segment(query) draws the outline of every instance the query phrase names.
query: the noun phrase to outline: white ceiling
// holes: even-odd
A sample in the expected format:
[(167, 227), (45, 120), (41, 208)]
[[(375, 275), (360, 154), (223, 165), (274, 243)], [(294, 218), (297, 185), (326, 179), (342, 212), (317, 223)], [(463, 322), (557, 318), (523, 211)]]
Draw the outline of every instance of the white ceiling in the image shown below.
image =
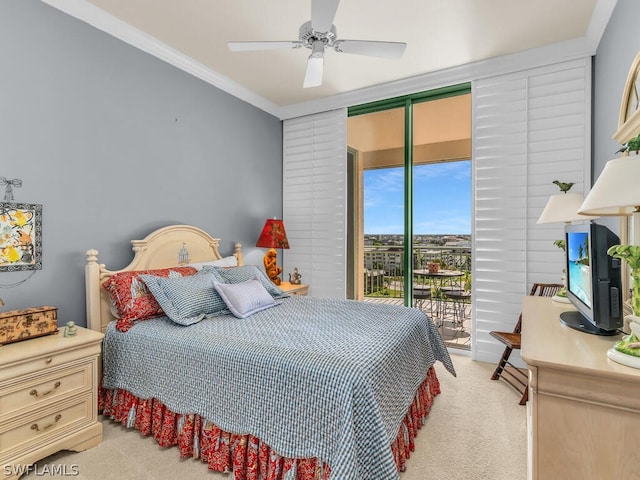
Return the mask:
[(315, 102), (384, 84), (521, 52), (547, 48), (552, 44), (558, 44), (556, 52), (564, 50), (564, 56), (593, 53), (617, 0), (376, 0), (341, 0), (334, 21), (339, 38), (406, 42), (408, 46), (401, 60), (392, 60), (326, 51), (323, 86), (303, 90), (302, 85), (309, 49), (299, 49), (250, 52), (230, 52), (225, 43), (229, 41), (260, 40), (297, 40), (299, 26), (310, 18), (311, 0), (41, 0), (161, 58), (274, 114), (293, 105)]

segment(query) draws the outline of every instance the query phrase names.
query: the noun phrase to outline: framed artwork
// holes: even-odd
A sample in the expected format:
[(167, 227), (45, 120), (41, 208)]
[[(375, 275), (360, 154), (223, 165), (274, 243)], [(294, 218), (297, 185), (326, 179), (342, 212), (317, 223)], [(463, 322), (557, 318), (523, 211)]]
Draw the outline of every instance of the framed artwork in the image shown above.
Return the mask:
[(626, 144), (629, 140), (636, 136), (640, 130), (640, 53), (639, 51), (632, 63), (628, 73), (621, 101), (618, 123), (618, 128), (612, 137), (622, 145)]
[(42, 266), (42, 205), (38, 204), (8, 203), (0, 203), (0, 272), (28, 270), (40, 270)]

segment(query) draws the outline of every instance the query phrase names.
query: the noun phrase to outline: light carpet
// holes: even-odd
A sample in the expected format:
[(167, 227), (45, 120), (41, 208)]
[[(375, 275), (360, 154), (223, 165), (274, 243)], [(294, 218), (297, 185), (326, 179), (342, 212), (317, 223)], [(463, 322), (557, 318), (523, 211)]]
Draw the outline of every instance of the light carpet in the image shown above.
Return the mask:
[[(453, 355), (453, 360), (458, 376), (454, 379), (438, 362), (436, 366), (443, 393), (436, 397), (430, 415), (416, 438), (416, 448), (407, 463), (407, 470), (400, 475), (401, 480), (456, 479), (526, 480), (526, 407), (518, 405), (520, 395), (503, 381), (491, 381), (490, 377), (495, 365), (472, 361), (469, 356)], [(77, 471), (76, 480), (128, 480), (201, 479), (229, 479), (233, 476), (209, 471), (204, 463), (193, 459), (180, 459), (176, 448), (161, 448), (152, 440), (101, 417), (103, 421), (104, 439), (100, 445), (83, 452), (60, 452), (39, 462), (34, 470), (22, 479), (41, 479), (49, 464), (54, 466), (49, 471), (62, 464), (68, 465), (66, 477), (46, 474), (46, 478), (68, 478), (68, 472)]]

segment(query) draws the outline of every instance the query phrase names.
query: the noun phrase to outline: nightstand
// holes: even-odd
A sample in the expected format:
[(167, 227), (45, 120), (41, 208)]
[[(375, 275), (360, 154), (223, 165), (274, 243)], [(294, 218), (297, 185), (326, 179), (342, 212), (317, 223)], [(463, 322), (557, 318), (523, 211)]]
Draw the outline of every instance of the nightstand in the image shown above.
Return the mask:
[(285, 292), (291, 295), (305, 296), (308, 295), (309, 290), (309, 286), (302, 284), (292, 284), (289, 282), (281, 282), (279, 288)]
[(60, 450), (82, 451), (100, 444), (102, 440), (102, 424), (98, 421), (97, 410), (98, 362), (101, 351), (102, 333), (78, 327), (76, 336), (64, 338), (62, 326), (57, 334), (40, 337), (5, 345), (0, 347), (0, 463), (3, 467), (2, 479), (17, 479), (32, 464)]

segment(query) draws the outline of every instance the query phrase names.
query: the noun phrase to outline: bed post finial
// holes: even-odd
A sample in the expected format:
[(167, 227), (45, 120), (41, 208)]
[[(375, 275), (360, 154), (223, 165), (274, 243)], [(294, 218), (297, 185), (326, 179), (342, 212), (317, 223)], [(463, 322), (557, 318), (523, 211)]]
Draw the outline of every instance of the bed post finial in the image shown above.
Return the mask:
[(242, 247), (241, 243), (235, 243), (235, 250), (234, 254), (236, 257), (238, 266), (242, 266), (243, 264), (243, 260)]
[(97, 263), (98, 257), (98, 251), (94, 249), (90, 249), (86, 251), (87, 261), (87, 263)]

